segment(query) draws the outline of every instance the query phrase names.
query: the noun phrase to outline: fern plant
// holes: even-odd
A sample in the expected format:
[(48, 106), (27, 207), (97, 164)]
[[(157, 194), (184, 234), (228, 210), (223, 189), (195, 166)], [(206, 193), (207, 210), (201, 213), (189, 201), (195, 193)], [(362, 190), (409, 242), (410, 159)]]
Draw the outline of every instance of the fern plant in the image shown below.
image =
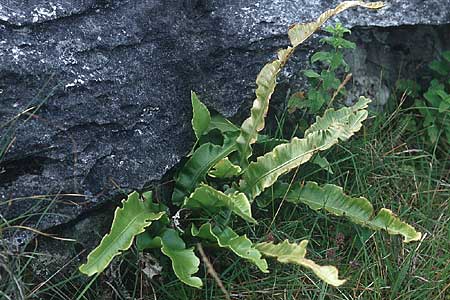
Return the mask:
[[(252, 204), (255, 199), (264, 198), (268, 188), (274, 186), (274, 194), (295, 205), (305, 204), (314, 210), (322, 209), (337, 216), (344, 216), (356, 223), (377, 230), (385, 230), (389, 233), (403, 236), (405, 242), (420, 240), (421, 235), (413, 227), (403, 222), (389, 210), (383, 208), (376, 215), (368, 199), (347, 196), (340, 187), (332, 185), (321, 186), (314, 182), (286, 184), (280, 178), (310, 160), (316, 153), (326, 150), (341, 141), (345, 141), (359, 131), (368, 114), (367, 107), (370, 100), (362, 96), (353, 107), (345, 107), (338, 110), (329, 109), (311, 125), (302, 138), (295, 137), (288, 141), (273, 140), (258, 133), (264, 128), (264, 121), (272, 94), (276, 86), (277, 75), (298, 46), (309, 37), (329, 18), (351, 7), (358, 6), (375, 9), (383, 6), (381, 2), (367, 3), (359, 1), (347, 1), (324, 13), (314, 22), (292, 26), (288, 33), (292, 45), (278, 52), (275, 60), (265, 65), (257, 77), (256, 97), (249, 117), (238, 127), (219, 115), (211, 115), (206, 107), (193, 92), (191, 96), (193, 111), (192, 125), (197, 141), (186, 162), (175, 177), (175, 185), (170, 204), (178, 210), (172, 217), (167, 206), (153, 202), (152, 194), (148, 192), (140, 196), (134, 191), (123, 204), (123, 208), (117, 209), (111, 230), (89, 256), (86, 263), (80, 267), (80, 271), (88, 275), (100, 273), (107, 267), (112, 258), (130, 247), (134, 236), (139, 250), (158, 249), (171, 260), (174, 273), (183, 283), (198, 288), (202, 286), (202, 280), (194, 274), (198, 273), (200, 261), (192, 246), (200, 241), (230, 250), (236, 255), (254, 265), (263, 273), (269, 272), (266, 257), (272, 257), (280, 262), (300, 265), (311, 270), (322, 280), (334, 286), (342, 285), (346, 281), (339, 278), (337, 269), (332, 266), (321, 266), (306, 257), (307, 240), (295, 243), (286, 240), (280, 243), (251, 241), (246, 235), (240, 235), (230, 226), (238, 221), (247, 222), (255, 226), (259, 223), (252, 215)], [(252, 150), (254, 143), (268, 142), (274, 147), (262, 156), (255, 157)], [(188, 210), (191, 218), (180, 224), (180, 212)]]

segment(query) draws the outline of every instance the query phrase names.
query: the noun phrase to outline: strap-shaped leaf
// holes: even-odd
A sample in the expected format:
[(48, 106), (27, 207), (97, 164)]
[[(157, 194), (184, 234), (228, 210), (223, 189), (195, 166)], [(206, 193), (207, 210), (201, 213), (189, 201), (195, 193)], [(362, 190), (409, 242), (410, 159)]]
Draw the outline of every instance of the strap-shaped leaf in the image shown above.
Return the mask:
[(203, 284), (200, 278), (192, 276), (193, 274), (198, 273), (200, 261), (194, 252), (194, 248), (187, 248), (183, 240), (179, 237), (178, 232), (173, 229), (168, 229), (164, 231), (160, 237), (156, 237), (155, 240), (159, 240), (161, 244), (161, 249), (162, 253), (169, 257), (172, 262), (172, 267), (176, 276), (184, 283), (192, 287), (201, 288)]
[(256, 98), (251, 109), (250, 117), (245, 120), (242, 124), (240, 134), (236, 141), (241, 155), (241, 165), (246, 167), (248, 158), (250, 157), (252, 152), (251, 145), (256, 141), (258, 132), (264, 128), (265, 124), (264, 120), (268, 110), (270, 99), (275, 89), (277, 76), (285, 62), (281, 60), (279, 55), (278, 59), (265, 65), (258, 75), (256, 81), (257, 86), (256, 93)]
[(340, 140), (344, 141), (356, 132), (360, 130), (362, 123), (367, 117), (367, 104), (371, 101), (362, 97), (354, 107), (346, 108), (342, 108), (336, 111), (332, 109), (328, 109), (322, 118), (318, 117), (316, 121), (305, 133), (305, 137), (301, 139), (297, 138), (293, 138), (291, 142), (277, 146), (272, 151), (258, 158), (256, 162), (252, 162), (243, 174), (243, 178), (240, 182), (240, 190), (246, 194), (251, 201), (266, 188), (275, 183), (280, 176), (301, 165), (310, 160), (313, 155), (319, 151), (325, 150), (331, 147)]
[(302, 43), (307, 39), (324, 24), (327, 20), (336, 15), (352, 7), (359, 6), (371, 9), (378, 9), (384, 6), (384, 2), (374, 2), (368, 3), (361, 1), (344, 1), (337, 6), (333, 9), (328, 10), (320, 15), (317, 19), (313, 22), (298, 24), (291, 26), (288, 32), (289, 38), (292, 45), (296, 47)]
[(301, 241), (300, 244), (291, 243), (286, 240), (279, 244), (275, 244), (272, 242), (257, 243), (255, 246), (263, 255), (277, 258), (278, 261), (282, 263), (291, 263), (303, 266), (311, 270), (321, 279), (327, 283), (336, 286), (342, 285), (346, 280), (339, 279), (337, 267), (331, 266), (323, 266), (317, 265), (314, 261), (305, 258), (308, 241), (306, 240)]
[(256, 83), (256, 98), (253, 103), (249, 117), (242, 124), (239, 137), (237, 139), (238, 149), (241, 156), (241, 166), (246, 167), (248, 160), (252, 152), (251, 146), (256, 140), (258, 132), (264, 128), (265, 124), (264, 120), (268, 110), (270, 100), (276, 86), (277, 77), (280, 71), (284, 66), (289, 58), (298, 46), (302, 43), (323, 25), (324, 22), (333, 16), (349, 8), (356, 6), (360, 6), (373, 9), (377, 9), (383, 7), (383, 2), (365, 3), (361, 1), (347, 1), (340, 4), (334, 9), (329, 10), (323, 14), (314, 22), (303, 24), (296, 24), (289, 29), (288, 33), (292, 46), (278, 51), (277, 59), (265, 65), (257, 76)]
[(176, 204), (180, 204), (185, 200), (183, 199), (192, 193), (199, 182), (203, 180), (209, 170), (221, 160), (226, 157), (231, 153), (237, 150), (235, 140), (236, 134), (230, 134), (225, 136), (225, 140), (222, 146), (208, 143), (201, 145), (192, 155), (180, 171), (175, 178), (175, 185), (172, 197), (172, 203)]
[(212, 177), (221, 179), (230, 178), (239, 175), (241, 172), (241, 168), (238, 166), (233, 164), (228, 158), (224, 158), (217, 163), (208, 174)]
[(374, 210), (370, 202), (365, 197), (352, 197), (344, 193), (342, 188), (338, 186), (330, 184), (326, 184), (322, 187), (314, 182), (308, 182), (304, 185), (293, 185), (286, 196), (286, 201), (297, 204), (302, 203), (308, 205), (311, 209), (316, 210), (324, 209), (328, 212), (338, 216), (344, 216), (348, 218), (353, 222), (370, 228), (376, 230), (386, 230), (389, 234), (398, 235), (403, 235), (405, 243), (420, 240), (422, 234), (416, 231), (412, 226), (401, 221), (394, 213), (387, 209), (383, 208), (375, 216)]
[(212, 212), (223, 207), (230, 209), (231, 211), (245, 220), (252, 223), (258, 223), (252, 216), (250, 203), (244, 193), (226, 194), (220, 191), (219, 191), (208, 185), (201, 184), (184, 202), (184, 207), (193, 209), (194, 208), (206, 209)]
[(213, 228), (210, 223), (205, 223), (198, 229), (193, 225), (191, 230), (192, 236), (197, 236), (201, 238), (210, 240), (216, 242), (219, 246), (223, 248), (227, 248), (234, 252), (238, 256), (247, 260), (256, 265), (262, 272), (267, 273), (269, 272), (268, 269), (267, 261), (262, 258), (262, 254), (256, 249), (253, 244), (246, 236), (240, 236), (228, 227), (222, 230), (217, 226)]
[(211, 117), (208, 109), (198, 98), (195, 92), (191, 91), (191, 99), (193, 111), (192, 123), (192, 127), (195, 134), (198, 139), (206, 132), (209, 126), (211, 121)]
[(150, 209), (153, 207), (149, 201), (142, 201), (136, 191), (129, 195), (127, 200), (122, 201), (123, 207), (116, 209), (111, 229), (109, 233), (105, 235), (100, 243), (88, 256), (87, 263), (80, 266), (79, 270), (83, 273), (89, 276), (102, 272), (109, 264), (115, 256), (119, 255), (123, 251), (129, 249), (135, 236), (143, 232), (146, 227), (150, 225), (152, 221), (160, 219), (165, 213), (156, 211)]

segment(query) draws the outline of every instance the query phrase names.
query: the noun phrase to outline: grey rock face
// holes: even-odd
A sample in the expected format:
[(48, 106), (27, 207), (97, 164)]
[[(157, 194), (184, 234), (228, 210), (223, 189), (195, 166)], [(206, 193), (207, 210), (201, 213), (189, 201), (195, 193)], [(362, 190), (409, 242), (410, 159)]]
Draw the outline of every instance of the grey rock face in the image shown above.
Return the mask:
[[(71, 220), (95, 205), (121, 192), (142, 187), (147, 183), (158, 181), (190, 148), (193, 136), (190, 129), (190, 89), (197, 91), (207, 105), (228, 116), (236, 115), (241, 104), (250, 105), (255, 76), (264, 63), (271, 58), (276, 49), (287, 44), (286, 30), (290, 24), (312, 20), (323, 11), (336, 5), (339, 1), (264, 0), (260, 1), (188, 0), (98, 1), (40, 0), (18, 1), (0, 0), (0, 151), (5, 150), (0, 169), (0, 213), (7, 218), (13, 218), (28, 212), (41, 212), (26, 221), (42, 230)], [(398, 26), (408, 24), (450, 24), (450, 0), (391, 0), (385, 9), (375, 12), (357, 9), (345, 13), (337, 19), (347, 26)], [(304, 46), (299, 53), (308, 55), (315, 42)], [(306, 60), (299, 56), (296, 66), (304, 64)], [(22, 199), (35, 195), (47, 196)]]

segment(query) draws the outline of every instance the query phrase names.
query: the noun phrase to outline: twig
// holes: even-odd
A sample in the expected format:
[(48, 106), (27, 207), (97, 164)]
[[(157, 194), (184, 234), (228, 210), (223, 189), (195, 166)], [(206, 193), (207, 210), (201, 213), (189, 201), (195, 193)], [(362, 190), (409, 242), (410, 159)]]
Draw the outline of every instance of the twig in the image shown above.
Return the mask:
[(220, 278), (214, 269), (213, 265), (211, 263), (207, 257), (200, 243), (198, 243), (197, 246), (199, 252), (203, 261), (207, 268), (208, 273), (213, 277), (217, 284), (224, 294), (227, 300), (231, 300), (231, 299)]
[(339, 85), (338, 89), (334, 92), (332, 97), (328, 105), (328, 107), (331, 107), (332, 104), (335, 99), (339, 93), (345, 86), (350, 80), (352, 77), (352, 73), (348, 73), (345, 78), (341, 84)]
[(40, 235), (57, 240), (64, 241), (72, 242), (76, 242), (76, 240), (74, 239), (59, 237), (55, 236), (55, 235), (43, 232), (31, 227), (19, 225), (12, 225), (14, 226), (9, 226), (5, 228), (3, 228), (3, 230), (12, 229), (16, 228), (19, 229), (27, 230), (37, 234)]

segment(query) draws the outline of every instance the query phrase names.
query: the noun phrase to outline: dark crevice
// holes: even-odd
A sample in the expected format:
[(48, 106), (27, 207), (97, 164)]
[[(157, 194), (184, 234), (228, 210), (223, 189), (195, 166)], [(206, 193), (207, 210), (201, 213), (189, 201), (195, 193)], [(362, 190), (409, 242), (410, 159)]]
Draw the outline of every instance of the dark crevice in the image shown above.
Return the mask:
[(208, 14), (214, 10), (214, 6), (207, 0), (184, 0), (184, 1), (183, 5), (187, 15), (190, 17), (195, 19), (204, 16), (204, 15)]
[(87, 218), (93, 217), (93, 216), (101, 214), (110, 213), (112, 217), (114, 211), (117, 207), (119, 205), (120, 201), (124, 199), (125, 195), (117, 195), (114, 197), (112, 197), (106, 202), (93, 206), (88, 210), (83, 212), (76, 217), (69, 221), (52, 227), (46, 230), (47, 233), (57, 233), (63, 231), (64, 229), (68, 229), (72, 228), (76, 224)]
[(107, 45), (103, 44), (101, 45), (97, 45), (94, 47), (80, 50), (75, 53), (79, 54), (85, 54), (95, 52), (93, 53), (100, 52), (113, 53), (113, 51), (116, 52), (120, 52), (129, 48), (135, 47), (141, 45), (144, 41), (143, 36), (136, 41), (132, 41), (128, 43), (119, 44), (115, 45)]
[(21, 159), (4, 161), (0, 163), (0, 185), (11, 183), (21, 176), (26, 175), (41, 175), (44, 169), (44, 166), (48, 164), (52, 160), (46, 157), (36, 156), (29, 156)]

